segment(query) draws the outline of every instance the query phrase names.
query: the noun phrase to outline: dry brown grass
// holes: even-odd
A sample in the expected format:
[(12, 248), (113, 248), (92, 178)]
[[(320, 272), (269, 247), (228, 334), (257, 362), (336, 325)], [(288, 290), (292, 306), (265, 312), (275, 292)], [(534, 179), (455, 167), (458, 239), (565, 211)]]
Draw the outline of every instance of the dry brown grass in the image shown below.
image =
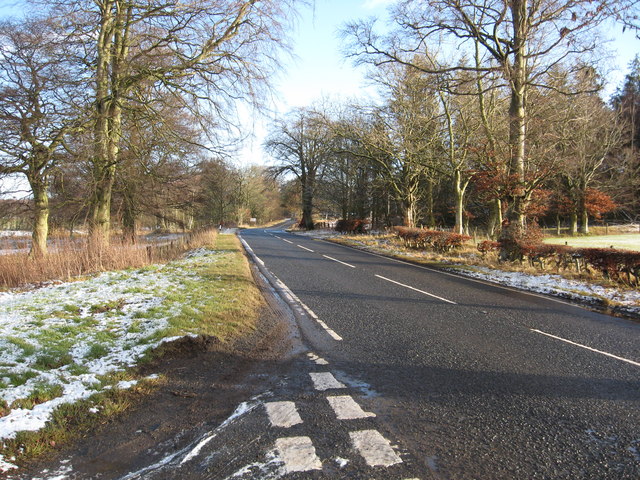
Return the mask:
[[(483, 256), (477, 249), (474, 241), (468, 241), (460, 248), (445, 254), (426, 250), (408, 249), (395, 235), (389, 234), (383, 235), (358, 235), (352, 236), (346, 235), (328, 239), (337, 243), (359, 247), (365, 247), (375, 252), (397, 258), (434, 266), (450, 267), (457, 264), (469, 266), (476, 266), (511, 272), (519, 272), (531, 275), (557, 274), (567, 279), (591, 282), (606, 287), (633, 288), (618, 284), (596, 271), (591, 270), (578, 272), (571, 269), (559, 269), (550, 265), (544, 270), (536, 266), (531, 266), (528, 261), (518, 262), (499, 262), (497, 252), (489, 252)], [(479, 242), (485, 238), (479, 238)]]
[(190, 234), (169, 244), (160, 246), (122, 244), (115, 241), (110, 245), (97, 250), (88, 249), (87, 239), (63, 242), (43, 258), (30, 258), (27, 253), (0, 255), (0, 288), (13, 288), (55, 281), (66, 281), (89, 274), (105, 271), (132, 268), (139, 268), (149, 264), (170, 261), (189, 250), (207, 245), (215, 245), (217, 233), (214, 229)]

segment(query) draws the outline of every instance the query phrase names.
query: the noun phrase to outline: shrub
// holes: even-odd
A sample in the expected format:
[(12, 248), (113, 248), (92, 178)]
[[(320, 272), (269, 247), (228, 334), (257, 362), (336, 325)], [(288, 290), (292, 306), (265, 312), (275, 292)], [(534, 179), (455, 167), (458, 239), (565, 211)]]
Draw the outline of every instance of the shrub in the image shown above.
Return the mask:
[(397, 237), (401, 239), (405, 247), (419, 249), (428, 249), (440, 252), (445, 253), (453, 249), (461, 247), (465, 241), (468, 241), (471, 237), (464, 235), (450, 232), (431, 230), (425, 230), (416, 228), (404, 227), (394, 227), (394, 232)]
[(341, 219), (336, 222), (335, 230), (341, 233), (346, 234), (362, 234), (366, 233), (366, 225), (364, 221), (360, 219)]
[(585, 264), (592, 267), (599, 272), (606, 278), (631, 285), (639, 285), (640, 279), (640, 252), (623, 250), (596, 248), (583, 248), (578, 250), (583, 258)]
[(477, 245), (477, 249), (483, 257), (488, 253), (494, 251), (498, 251), (501, 247), (501, 243), (496, 241), (486, 240), (481, 242)]

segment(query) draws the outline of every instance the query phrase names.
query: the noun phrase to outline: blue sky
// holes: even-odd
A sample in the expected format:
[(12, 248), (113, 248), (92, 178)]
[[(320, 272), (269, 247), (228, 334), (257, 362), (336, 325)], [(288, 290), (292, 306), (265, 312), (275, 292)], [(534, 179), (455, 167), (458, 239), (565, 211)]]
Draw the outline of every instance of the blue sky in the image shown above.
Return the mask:
[[(336, 99), (346, 99), (366, 95), (374, 95), (374, 88), (366, 85), (364, 68), (354, 68), (350, 61), (343, 58), (338, 31), (349, 21), (374, 16), (379, 17), (384, 16), (389, 5), (393, 4), (395, 0), (316, 0), (314, 6), (304, 8), (291, 36), (294, 58), (285, 62), (282, 72), (275, 81), (276, 94), (272, 108), (274, 115), (281, 114), (294, 107), (308, 105), (325, 97)], [(624, 78), (627, 66), (636, 53), (640, 53), (640, 41), (635, 38), (635, 34), (629, 31), (623, 34), (621, 26), (611, 25), (607, 32), (615, 40), (609, 45), (612, 54), (608, 61), (614, 70), (608, 75), (609, 85), (606, 96), (610, 95)], [(265, 163), (261, 150), (269, 119), (245, 112), (244, 133), (254, 132), (240, 153), (239, 164)], [(0, 17), (14, 12), (13, 6), (23, 3), (19, 0), (0, 0)]]

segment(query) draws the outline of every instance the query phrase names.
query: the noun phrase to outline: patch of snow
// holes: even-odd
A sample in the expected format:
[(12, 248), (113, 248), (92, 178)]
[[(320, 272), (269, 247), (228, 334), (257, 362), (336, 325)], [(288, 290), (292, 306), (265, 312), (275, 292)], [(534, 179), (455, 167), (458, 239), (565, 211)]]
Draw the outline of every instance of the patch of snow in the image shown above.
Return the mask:
[(228, 480), (235, 478), (242, 478), (248, 475), (252, 478), (259, 478), (265, 480), (274, 480), (282, 478), (287, 474), (284, 462), (277, 454), (276, 451), (271, 451), (266, 454), (266, 458), (265, 462), (257, 462), (244, 467), (225, 479)]
[(185, 457), (181, 462), (181, 465), (189, 461), (197, 456), (205, 445), (215, 438), (219, 432), (223, 430), (230, 424), (238, 418), (255, 409), (262, 402), (256, 402), (252, 403), (248, 402), (242, 402), (236, 409), (225, 421), (212, 432), (197, 444)]
[(317, 230), (307, 231), (302, 230), (298, 231), (291, 232), (297, 235), (310, 237), (315, 238), (325, 238), (340, 237), (342, 234), (334, 230)]
[(137, 384), (139, 382), (136, 380), (132, 380), (130, 381), (121, 381), (117, 384), (117, 388), (120, 389), (128, 389)]
[[(0, 292), (0, 399), (10, 405), (17, 400), (26, 398), (38, 388), (62, 386), (62, 394), (31, 409), (16, 408), (0, 419), (0, 438), (13, 438), (18, 431), (41, 429), (59, 405), (84, 399), (111, 386), (104, 386), (100, 377), (135, 365), (148, 350), (181, 337), (162, 338), (162, 333), (169, 325), (170, 319), (181, 312), (182, 304), (177, 300), (171, 300), (169, 296), (186, 288), (186, 281), (197, 280), (196, 266), (216, 261), (215, 252), (199, 249), (195, 255), (166, 265), (158, 265), (135, 271), (107, 272), (86, 280), (49, 286), (25, 292)], [(135, 382), (119, 382), (117, 388), (130, 388)]]
[(0, 473), (6, 473), (10, 471), (11, 470), (19, 468), (15, 465), (5, 460), (2, 454), (0, 454)]
[(510, 272), (475, 266), (472, 270), (464, 266), (458, 266), (455, 271), (463, 275), (496, 283), (507, 286), (511, 286), (538, 293), (547, 294), (588, 302), (593, 302), (598, 298), (604, 298), (623, 306), (628, 310), (640, 313), (640, 290), (623, 290), (615, 288), (609, 288), (586, 282), (568, 279), (556, 274), (550, 274), (532, 275), (519, 272)]
[(4, 230), (0, 231), (0, 237), (31, 237), (32, 233), (33, 232), (27, 231), (17, 231)]

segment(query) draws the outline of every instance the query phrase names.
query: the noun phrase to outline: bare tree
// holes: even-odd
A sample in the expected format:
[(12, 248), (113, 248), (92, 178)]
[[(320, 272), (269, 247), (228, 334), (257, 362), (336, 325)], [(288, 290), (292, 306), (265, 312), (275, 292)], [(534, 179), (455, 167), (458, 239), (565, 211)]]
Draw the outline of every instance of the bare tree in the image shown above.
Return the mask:
[(302, 218), (300, 224), (308, 230), (314, 229), (313, 215), (314, 199), (317, 182), (323, 177), (325, 170), (334, 151), (333, 145), (334, 136), (326, 121), (327, 115), (307, 108), (299, 108), (289, 113), (287, 117), (276, 122), (265, 144), (266, 149), (275, 161), (275, 165), (270, 168), (275, 177), (293, 174), (299, 182), (302, 194)]
[(0, 174), (23, 174), (28, 181), (33, 199), (33, 227), (31, 255), (41, 256), (47, 253), (50, 182), (62, 155), (65, 136), (76, 126), (75, 113), (68, 102), (75, 96), (72, 90), (74, 86), (57, 43), (51, 21), (44, 19), (13, 23), (7, 22), (0, 24), (0, 112)]
[[(394, 11), (393, 18), (399, 28), (389, 36), (381, 37), (376, 34), (373, 22), (364, 22), (348, 25), (346, 33), (352, 40), (351, 53), (361, 61), (377, 64), (398, 63), (429, 73), (440, 75), (457, 71), (468, 71), (483, 74), (499, 72), (510, 95), (508, 144), (509, 148), (508, 174), (517, 180), (517, 186), (510, 190), (508, 219), (514, 230), (509, 236), (517, 234), (524, 224), (527, 195), (533, 189), (526, 187), (527, 139), (527, 125), (530, 113), (527, 99), (532, 88), (548, 86), (546, 80), (552, 68), (560, 64), (571, 65), (579, 69), (588, 68), (587, 61), (588, 54), (594, 51), (598, 43), (596, 29), (607, 19), (620, 17), (637, 3), (633, 0), (621, 0), (614, 2), (602, 0), (515, 0), (508, 2), (501, 0), (472, 1), (468, 0), (429, 0), (422, 2), (403, 0)], [(427, 49), (438, 49), (443, 37), (450, 43), (441, 52), (455, 58), (441, 64), (434, 61), (426, 64), (414, 62), (416, 52), (428, 53)], [(466, 59), (473, 58), (476, 46), (483, 61), (471, 65)], [(575, 58), (581, 58), (579, 65), (570, 63)]]
[(166, 0), (150, 2), (139, 0), (77, 0), (56, 3), (53, 9), (64, 21), (70, 54), (81, 60), (87, 67), (87, 75), (94, 89), (93, 116), (93, 192), (90, 225), (93, 240), (99, 244), (109, 243), (111, 195), (120, 159), (121, 140), (123, 136), (123, 110), (135, 99), (132, 93), (139, 84), (146, 83), (190, 99), (188, 104), (195, 112), (217, 115), (222, 124), (236, 101), (245, 100), (257, 104), (277, 63), (277, 55), (284, 36), (284, 22), (293, 10), (293, 2), (270, 0), (192, 0), (181, 2)]

